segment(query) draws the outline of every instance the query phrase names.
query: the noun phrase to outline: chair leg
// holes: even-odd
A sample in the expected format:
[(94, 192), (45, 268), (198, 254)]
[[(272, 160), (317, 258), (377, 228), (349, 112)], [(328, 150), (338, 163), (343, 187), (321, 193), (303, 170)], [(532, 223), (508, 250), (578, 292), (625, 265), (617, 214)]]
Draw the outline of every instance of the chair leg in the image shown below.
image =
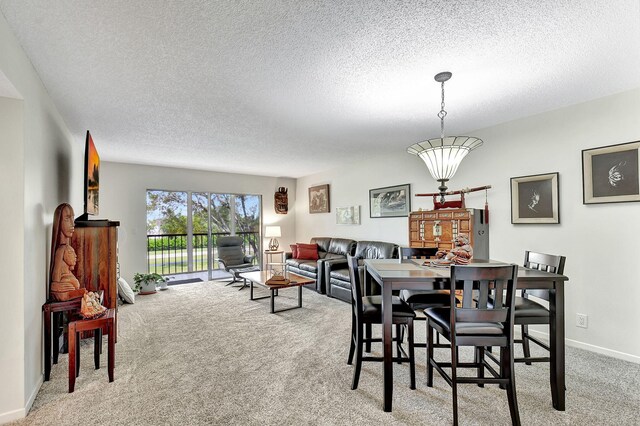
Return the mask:
[[(475, 358), (476, 358), (475, 362), (478, 363), (477, 372), (478, 379), (479, 378), (484, 378), (484, 347), (476, 347), (475, 350)], [(484, 387), (484, 383), (478, 383), (479, 388), (480, 387)]]
[(501, 363), (502, 369), (501, 374), (503, 378), (508, 378), (509, 380), (506, 386), (508, 400), (512, 424), (517, 426), (521, 425), (520, 420), (516, 394), (516, 389), (514, 369), (514, 364), (513, 347), (509, 347), (501, 348)]
[(410, 389), (416, 389), (415, 374), (415, 365), (414, 342), (414, 328), (413, 320), (409, 320), (408, 325), (408, 342), (409, 352), (410, 374)]
[(348, 364), (351, 365), (353, 361), (353, 358), (356, 347), (356, 321), (355, 317), (352, 312), (352, 325), (351, 327), (350, 346), (348, 358)]
[(433, 367), (431, 361), (433, 358), (433, 334), (434, 330), (430, 325), (430, 323), (427, 319), (427, 386), (432, 388), (433, 384)]
[[(365, 323), (366, 337), (368, 339), (372, 339), (371, 338), (372, 336), (372, 325), (371, 323), (367, 323), (366, 325)], [(372, 341), (368, 340), (366, 344), (365, 345), (365, 350), (367, 353), (371, 353), (371, 342)]]
[(401, 324), (396, 324), (396, 352), (398, 359), (397, 363), (400, 364), (402, 363), (401, 358), (402, 354), (401, 343), (402, 343), (400, 339), (402, 326)]
[[(530, 348), (528, 336), (528, 325), (524, 324), (522, 326), (521, 324), (522, 343), (524, 355), (525, 358), (530, 358)], [(529, 362), (525, 362), (526, 365), (530, 365), (533, 363)]]
[(356, 330), (356, 362), (353, 379), (352, 386), (352, 390), (356, 390), (358, 386), (362, 363), (363, 349), (363, 325), (358, 323)]
[(452, 392), (453, 421), (454, 426), (458, 426), (458, 418), (457, 395), (457, 372), (458, 352), (458, 348), (451, 341), (451, 376), (452, 384), (451, 383)]

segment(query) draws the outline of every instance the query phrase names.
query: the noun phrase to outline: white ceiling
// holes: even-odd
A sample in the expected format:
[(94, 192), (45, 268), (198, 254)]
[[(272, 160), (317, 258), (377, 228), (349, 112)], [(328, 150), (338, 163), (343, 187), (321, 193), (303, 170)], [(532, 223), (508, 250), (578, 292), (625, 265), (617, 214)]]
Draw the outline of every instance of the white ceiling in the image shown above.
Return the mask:
[(349, 1), (287, 0), (271, 1), (143, 0), (67, 1), (0, 0), (0, 9), (25, 50), (78, 143), (83, 144), (85, 130), (90, 129), (103, 160), (173, 166), (264, 175), (299, 177), (361, 159), (363, 155), (404, 151), (410, 144), (439, 135), (440, 86), (432, 79), (438, 71), (451, 70), (454, 77), (446, 84), (447, 134), (458, 134), (619, 92), (640, 87), (640, 2), (636, 0), (531, 0)]

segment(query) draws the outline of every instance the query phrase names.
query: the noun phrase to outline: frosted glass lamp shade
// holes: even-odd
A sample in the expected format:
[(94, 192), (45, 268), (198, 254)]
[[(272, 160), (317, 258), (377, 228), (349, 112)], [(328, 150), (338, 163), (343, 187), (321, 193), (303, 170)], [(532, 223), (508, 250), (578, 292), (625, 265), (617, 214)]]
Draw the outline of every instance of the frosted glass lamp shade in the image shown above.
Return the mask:
[(436, 138), (414, 144), (407, 149), (408, 153), (416, 155), (424, 161), (434, 179), (438, 181), (446, 181), (454, 176), (462, 160), (472, 150), (482, 145), (483, 141), (475, 137), (461, 136), (450, 136), (442, 138)]

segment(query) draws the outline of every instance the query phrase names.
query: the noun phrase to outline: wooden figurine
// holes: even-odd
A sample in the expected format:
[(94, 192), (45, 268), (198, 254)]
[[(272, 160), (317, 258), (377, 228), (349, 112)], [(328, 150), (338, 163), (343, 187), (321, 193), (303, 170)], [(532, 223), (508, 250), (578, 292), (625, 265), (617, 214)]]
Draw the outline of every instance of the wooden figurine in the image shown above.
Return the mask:
[(76, 253), (70, 243), (71, 237), (74, 231), (74, 212), (70, 204), (64, 203), (58, 206), (54, 213), (54, 220), (52, 234), (50, 269), (50, 277), (49, 296), (51, 301), (65, 301), (82, 297), (85, 293), (85, 289), (80, 287), (80, 283), (72, 272), (75, 267), (77, 260)]
[(277, 192), (275, 194), (275, 212), (278, 214), (287, 214), (288, 210), (288, 195), (287, 193), (288, 189), (284, 187), (279, 187)]
[(449, 251), (437, 251), (436, 256), (439, 260), (438, 262), (443, 264), (448, 263), (453, 263), (459, 265), (467, 265), (473, 256), (473, 249), (469, 243), (469, 237), (465, 234), (458, 234), (455, 240), (455, 247)]

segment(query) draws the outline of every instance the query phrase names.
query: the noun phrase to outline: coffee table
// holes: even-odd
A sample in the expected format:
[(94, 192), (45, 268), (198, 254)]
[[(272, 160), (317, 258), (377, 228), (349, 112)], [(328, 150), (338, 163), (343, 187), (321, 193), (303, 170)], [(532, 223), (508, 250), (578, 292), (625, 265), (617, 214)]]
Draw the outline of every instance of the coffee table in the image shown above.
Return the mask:
[[(315, 280), (287, 272), (285, 275), (290, 281), (290, 283), (286, 285), (269, 285), (265, 283), (272, 275), (272, 271), (258, 271), (254, 272), (249, 272), (238, 274), (244, 279), (248, 280), (250, 284), (250, 300), (258, 300), (268, 298), (270, 298), (270, 313), (275, 313), (303, 307), (302, 306), (302, 286), (314, 283)], [(291, 287), (298, 287), (298, 306), (283, 308), (275, 311), (275, 297), (278, 296), (278, 290)], [(254, 284), (264, 287), (270, 290), (270, 296), (253, 297), (253, 292)]]

